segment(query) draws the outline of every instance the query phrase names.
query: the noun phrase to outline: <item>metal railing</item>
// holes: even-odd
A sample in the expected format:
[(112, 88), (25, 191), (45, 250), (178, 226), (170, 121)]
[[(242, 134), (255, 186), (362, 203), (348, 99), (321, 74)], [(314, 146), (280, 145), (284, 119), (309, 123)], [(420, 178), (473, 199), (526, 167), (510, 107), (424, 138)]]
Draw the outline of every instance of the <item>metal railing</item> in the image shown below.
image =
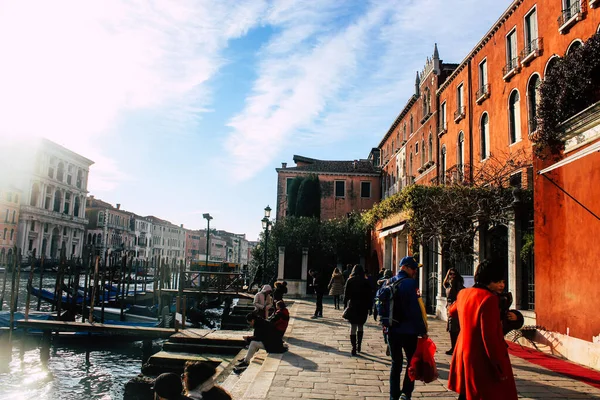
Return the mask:
[(457, 110), (454, 113), (454, 117), (455, 121), (457, 121), (465, 117), (465, 106), (459, 106)]
[(477, 101), (479, 101), (488, 97), (489, 97), (490, 91), (490, 86), (487, 82), (486, 84), (481, 85), (477, 91), (476, 92), (476, 97)]
[(509, 75), (512, 71), (517, 70), (519, 66), (519, 57), (517, 56), (518, 57), (511, 58), (503, 68), (503, 76)]
[(576, 0), (571, 6), (567, 8), (562, 10), (561, 14), (558, 19), (558, 23), (559, 27), (561, 27), (582, 12), (582, 8), (580, 0)]
[(519, 57), (523, 60), (530, 56), (532, 54), (539, 54), (540, 51), (543, 50), (543, 39), (538, 37), (532, 40), (528, 43), (527, 42), (524, 48), (521, 52)]

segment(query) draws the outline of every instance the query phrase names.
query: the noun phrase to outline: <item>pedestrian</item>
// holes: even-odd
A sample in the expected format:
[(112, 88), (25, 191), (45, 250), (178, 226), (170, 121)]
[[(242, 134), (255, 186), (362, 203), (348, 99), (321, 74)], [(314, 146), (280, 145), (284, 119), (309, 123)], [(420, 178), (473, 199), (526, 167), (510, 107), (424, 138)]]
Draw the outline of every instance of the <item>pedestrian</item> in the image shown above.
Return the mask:
[(186, 361), (184, 368), (184, 372), (182, 375), (183, 384), (188, 397), (195, 400), (204, 399), (202, 400), (211, 399), (232, 399), (231, 395), (224, 389), (216, 385), (213, 379), (216, 369), (212, 364), (202, 361)]
[(280, 333), (276, 329), (274, 325), (253, 313), (248, 313), (246, 319), (252, 328), (254, 328), (254, 332), (252, 336), (244, 336), (244, 339), (250, 344), (245, 358), (236, 365), (237, 369), (247, 368), (254, 354), (260, 349), (264, 349), (269, 353), (282, 353), (288, 350), (283, 345)]
[(288, 292), (287, 286), (287, 282), (285, 281), (277, 281), (274, 283), (273, 298), (274, 304), (275, 302), (283, 300), (283, 296)]
[(345, 281), (343, 275), (337, 267), (334, 269), (328, 286), (329, 290), (329, 295), (333, 296), (334, 304), (334, 309), (340, 309), (340, 296), (344, 293), (344, 289)]
[(269, 310), (273, 304), (272, 296), (271, 298), (272, 289), (270, 285), (266, 284), (262, 288), (255, 296), (254, 299), (253, 304), (255, 308), (255, 313), (261, 317), (266, 319), (269, 315)]
[(273, 324), (282, 339), (288, 327), (290, 317), (289, 312), (284, 301), (280, 300), (275, 303), (276, 310), (270, 318), (269, 316), (269, 321)]
[(372, 300), (371, 287), (368, 280), (366, 279), (364, 270), (362, 266), (358, 264), (354, 266), (350, 276), (345, 285), (344, 298), (344, 309), (345, 318), (351, 323), (350, 335), (350, 339), (352, 347), (351, 355), (356, 356), (357, 352), (361, 352), (361, 348), (365, 323), (372, 304)]
[(407, 371), (417, 347), (418, 337), (427, 338), (427, 329), (419, 301), (418, 286), (415, 279), (418, 269), (421, 265), (416, 262), (412, 256), (406, 256), (399, 263), (399, 272), (389, 280), (389, 284), (400, 280), (396, 287), (394, 297), (393, 320), (398, 321), (389, 327), (387, 331), (389, 347), (392, 361), (390, 375), (390, 400), (407, 400), (411, 398), (415, 383), (410, 378), (406, 370), (401, 391), (400, 387), (400, 378), (402, 370), (403, 352), (406, 359)]
[[(393, 274), (390, 269), (385, 269), (380, 279), (377, 281), (378, 289), (382, 287), (386, 283), (388, 279), (392, 278)], [(390, 351), (388, 343), (387, 332), (387, 328), (384, 326), (382, 326), (383, 336), (384, 342), (386, 345), (386, 356), (390, 356)], [(373, 316), (375, 321), (377, 321), (378, 314), (377, 299), (375, 299), (374, 303), (373, 312)]]
[(325, 291), (325, 285), (322, 278), (321, 273), (315, 270), (311, 269), (309, 273), (313, 280), (312, 285), (314, 291), (316, 295), (316, 305), (315, 312), (312, 318), (323, 317), (323, 298)]
[[(443, 283), (446, 291), (447, 307), (448, 310), (456, 300), (458, 294), (464, 287), (464, 279), (460, 273), (454, 268), (449, 268)], [(452, 318), (448, 312), (447, 332), (449, 332), (451, 341), (451, 349), (445, 352), (448, 356), (453, 354), (460, 329), (458, 318)]]
[(505, 284), (502, 266), (490, 261), (483, 261), (479, 265), (474, 276), (475, 286), (460, 291), (455, 302), (450, 308), (451, 317), (459, 319), (461, 329), (451, 362), (448, 387), (460, 395), (459, 399), (467, 400), (516, 400), (518, 397), (514, 378), (505, 340), (503, 336), (498, 293), (503, 291)]
[(348, 280), (352, 271), (353, 266), (352, 264), (348, 264), (347, 263), (346, 268), (343, 272), (343, 276), (346, 282)]
[(155, 400), (191, 400), (190, 398), (182, 394), (183, 390), (183, 384), (179, 375), (174, 373), (163, 373), (156, 378), (153, 383), (154, 397)]

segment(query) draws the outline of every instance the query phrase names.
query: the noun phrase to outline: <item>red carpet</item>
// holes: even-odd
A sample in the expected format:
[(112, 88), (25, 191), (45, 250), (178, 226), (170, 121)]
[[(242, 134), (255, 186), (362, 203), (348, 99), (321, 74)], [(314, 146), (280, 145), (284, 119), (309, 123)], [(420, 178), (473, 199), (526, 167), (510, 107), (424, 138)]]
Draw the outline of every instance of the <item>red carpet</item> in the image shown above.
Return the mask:
[(600, 389), (600, 372), (595, 370), (578, 365), (573, 363), (536, 350), (521, 346), (512, 342), (507, 342), (509, 346), (508, 350), (510, 355), (516, 356), (537, 365), (558, 373), (572, 379), (585, 383), (594, 387)]

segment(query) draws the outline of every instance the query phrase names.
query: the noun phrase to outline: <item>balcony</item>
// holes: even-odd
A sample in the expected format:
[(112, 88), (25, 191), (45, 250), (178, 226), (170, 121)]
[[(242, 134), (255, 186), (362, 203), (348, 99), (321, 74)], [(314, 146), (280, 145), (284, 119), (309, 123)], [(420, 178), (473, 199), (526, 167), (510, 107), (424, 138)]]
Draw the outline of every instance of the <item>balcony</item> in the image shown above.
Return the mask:
[(443, 126), (441, 126), (438, 132), (438, 137), (442, 137), (443, 135), (447, 133), (447, 126), (444, 122)]
[(567, 8), (562, 10), (561, 14), (558, 18), (559, 32), (562, 34), (566, 34), (572, 26), (581, 20), (585, 18), (585, 7), (582, 7), (582, 3), (581, 0), (576, 0), (571, 6)]
[(520, 71), (521, 66), (520, 65), (519, 58), (518, 56), (509, 60), (505, 66), (503, 68), (503, 77), (504, 81), (508, 81), (515, 75)]
[(459, 106), (457, 110), (454, 113), (454, 119), (455, 123), (458, 123), (461, 119), (465, 118), (465, 106)]
[(600, 6), (600, 0), (590, 0), (590, 6), (591, 8), (595, 8)]
[(543, 38), (536, 38), (529, 42), (521, 52), (520, 54), (521, 64), (522, 66), (526, 66), (532, 60), (537, 57), (541, 55), (543, 50)]
[(490, 85), (488, 84), (483, 84), (476, 92), (476, 103), (479, 104), (483, 103), (484, 100), (490, 97)]
[(432, 113), (431, 111), (427, 112), (426, 112), (424, 116), (421, 120), (420, 123), (423, 124), (431, 117)]
[(467, 184), (469, 179), (468, 178), (470, 169), (468, 165), (464, 164), (455, 164), (455, 165), (447, 169), (445, 174), (442, 178), (442, 184), (446, 184), (450, 185), (455, 184)]

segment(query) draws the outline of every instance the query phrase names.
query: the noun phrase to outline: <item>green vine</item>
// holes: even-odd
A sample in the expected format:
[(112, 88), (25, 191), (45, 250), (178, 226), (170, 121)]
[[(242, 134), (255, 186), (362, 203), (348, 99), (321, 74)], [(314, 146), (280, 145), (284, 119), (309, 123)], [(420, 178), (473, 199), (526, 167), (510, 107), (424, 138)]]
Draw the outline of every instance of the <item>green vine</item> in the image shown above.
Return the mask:
[(524, 233), (522, 240), (522, 244), (520, 256), (522, 261), (525, 262), (527, 261), (533, 252), (534, 248), (534, 237), (533, 233), (526, 233), (525, 235)]
[(539, 88), (540, 101), (537, 107), (537, 129), (532, 138), (536, 155), (542, 158), (560, 153), (564, 148), (564, 140), (560, 124), (600, 100), (600, 33), (596, 33), (587, 40), (583, 46), (570, 52), (563, 58), (554, 59), (552, 66), (547, 72), (543, 82)]

